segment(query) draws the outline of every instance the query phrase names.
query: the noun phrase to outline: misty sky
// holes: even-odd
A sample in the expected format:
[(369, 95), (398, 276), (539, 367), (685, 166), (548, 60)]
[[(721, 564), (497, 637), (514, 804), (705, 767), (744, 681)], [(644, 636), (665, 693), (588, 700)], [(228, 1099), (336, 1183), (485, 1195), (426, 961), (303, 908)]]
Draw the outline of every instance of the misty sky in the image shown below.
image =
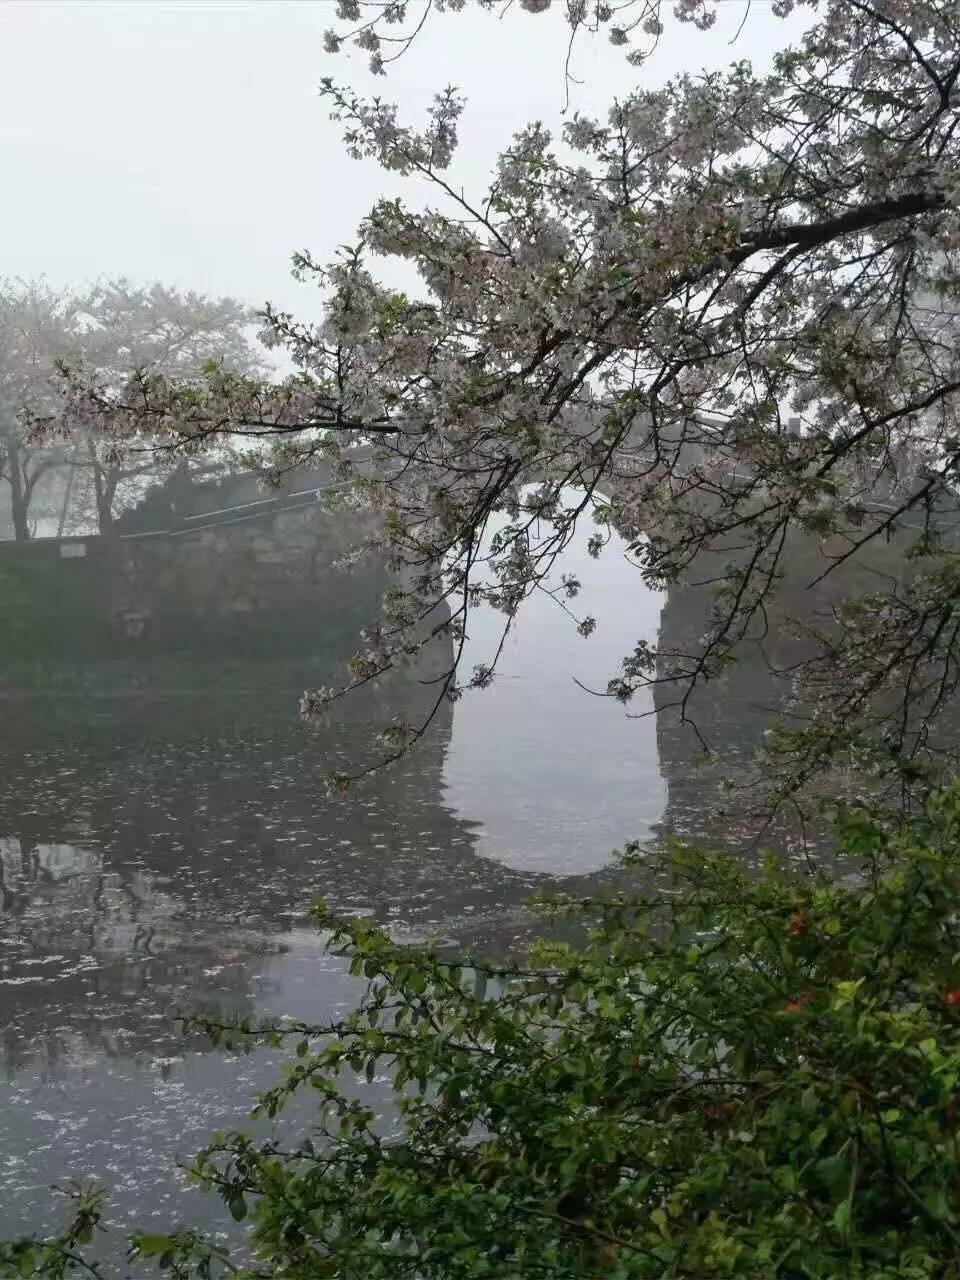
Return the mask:
[[(464, 90), (469, 101), (456, 177), (469, 191), (481, 187), (497, 151), (520, 125), (537, 117), (556, 127), (563, 101), (562, 65), (568, 30), (556, 14), (535, 16), (514, 10), (503, 20), (481, 12), (438, 16), (386, 79), (373, 80), (361, 55), (325, 55), (321, 35), (334, 19), (334, 0), (65, 0), (6, 0), (0, 7), (0, 139), (4, 196), (0, 212), (3, 254), (0, 276), (45, 276), (56, 287), (121, 274), (262, 302), (266, 297), (303, 315), (316, 313), (310, 290), (288, 278), (289, 254), (304, 247), (324, 261), (351, 234), (377, 194), (404, 189), (370, 162), (350, 161), (315, 87), (325, 74), (399, 101), (413, 124), (433, 91), (451, 82)], [(572, 67), (585, 84), (574, 90), (572, 107), (596, 114), (633, 84), (654, 85), (673, 72), (720, 65), (738, 56), (765, 63), (772, 49), (801, 27), (777, 20), (756, 0), (744, 33), (730, 46), (745, 11), (739, 0), (723, 0), (721, 23), (706, 35), (671, 24), (653, 62), (638, 72), (602, 39), (582, 39)]]

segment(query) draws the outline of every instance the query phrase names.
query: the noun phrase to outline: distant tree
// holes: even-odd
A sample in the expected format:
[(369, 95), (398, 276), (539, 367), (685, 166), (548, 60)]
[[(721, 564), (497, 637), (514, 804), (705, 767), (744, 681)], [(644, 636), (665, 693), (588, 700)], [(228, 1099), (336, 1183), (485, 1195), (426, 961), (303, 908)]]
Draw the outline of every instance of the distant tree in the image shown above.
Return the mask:
[(54, 411), (58, 398), (53, 382), (56, 361), (76, 354), (75, 331), (78, 317), (73, 299), (53, 292), (43, 281), (28, 282), (0, 282), (0, 479), (8, 490), (13, 534), (19, 542), (31, 537), (30, 508), (39, 481), (63, 460), (62, 447), (32, 444), (23, 418), (26, 410)]
[(110, 532), (120, 498), (132, 499), (149, 476), (178, 465), (182, 458), (167, 456), (147, 428), (141, 435), (140, 448), (118, 452), (108, 441), (86, 433), (70, 439), (36, 439), (32, 424), (39, 418), (49, 420), (60, 412), (59, 362), (94, 371), (104, 385), (123, 384), (137, 371), (155, 376), (161, 370), (182, 380), (199, 377), (209, 361), (237, 373), (263, 372), (252, 337), (250, 310), (232, 298), (215, 299), (154, 284), (142, 288), (121, 277), (84, 291), (55, 291), (43, 281), (0, 283), (0, 476), (9, 490), (14, 537), (22, 541), (32, 534), (31, 509), (41, 481), (55, 468), (72, 469), (83, 481), (69, 490), (75, 508), (90, 505), (89, 517), (104, 535)]
[[(84, 322), (80, 358), (106, 385), (124, 383), (135, 369), (144, 374), (162, 373), (189, 381), (198, 378), (211, 361), (235, 374), (263, 373), (263, 367), (251, 338), (252, 312), (233, 298), (212, 299), (193, 292), (182, 293), (158, 283), (139, 288), (124, 278), (100, 284), (79, 300)], [(161, 442), (151, 438), (148, 430), (138, 453), (121, 453), (108, 441), (89, 433), (84, 439), (85, 462), (91, 478), (99, 532), (110, 533), (119, 496), (141, 491), (145, 477), (182, 464), (182, 455), (164, 455)]]

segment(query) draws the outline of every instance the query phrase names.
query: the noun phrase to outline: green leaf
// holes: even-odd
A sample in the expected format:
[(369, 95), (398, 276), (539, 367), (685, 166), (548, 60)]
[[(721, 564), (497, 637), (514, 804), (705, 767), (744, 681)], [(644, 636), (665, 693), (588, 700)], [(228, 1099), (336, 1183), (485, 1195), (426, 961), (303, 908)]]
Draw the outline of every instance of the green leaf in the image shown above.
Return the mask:
[(833, 1225), (842, 1232), (846, 1232), (850, 1222), (851, 1214), (851, 1206), (849, 1200), (845, 1199), (837, 1205), (832, 1221)]
[(816, 1169), (818, 1175), (833, 1196), (837, 1197), (848, 1189), (851, 1166), (849, 1145), (845, 1144), (844, 1148), (834, 1155), (824, 1158), (817, 1162)]
[(813, 1151), (817, 1151), (823, 1143), (829, 1132), (828, 1128), (824, 1126), (819, 1126), (809, 1135), (808, 1144)]
[(169, 1249), (171, 1245), (170, 1237), (166, 1235), (142, 1234), (133, 1237), (133, 1242), (139, 1253), (146, 1257), (157, 1256)]

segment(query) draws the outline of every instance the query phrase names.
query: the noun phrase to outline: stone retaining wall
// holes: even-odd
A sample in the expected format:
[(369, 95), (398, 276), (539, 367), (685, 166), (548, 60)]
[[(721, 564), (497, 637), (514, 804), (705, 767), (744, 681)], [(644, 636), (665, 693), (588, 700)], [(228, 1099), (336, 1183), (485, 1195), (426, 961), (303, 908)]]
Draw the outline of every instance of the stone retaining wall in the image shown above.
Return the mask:
[(337, 565), (365, 533), (362, 517), (312, 507), (280, 512), (271, 519), (152, 537), (122, 539), (93, 537), (0, 544), (0, 688), (16, 684), (26, 666), (126, 661), (138, 664), (184, 655), (194, 659), (205, 654), (218, 660), (291, 657), (343, 647), (375, 614), (387, 580), (382, 564), (370, 560), (351, 570)]

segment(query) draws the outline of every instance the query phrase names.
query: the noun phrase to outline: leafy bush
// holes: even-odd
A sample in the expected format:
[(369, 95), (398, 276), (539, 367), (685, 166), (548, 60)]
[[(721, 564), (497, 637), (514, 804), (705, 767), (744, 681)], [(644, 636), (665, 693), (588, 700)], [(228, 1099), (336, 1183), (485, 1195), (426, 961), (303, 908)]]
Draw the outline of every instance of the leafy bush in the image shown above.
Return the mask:
[[(245, 1276), (385, 1278), (623, 1277), (942, 1278), (960, 1276), (960, 1155), (957, 1106), (960, 1045), (960, 790), (937, 796), (921, 820), (891, 836), (866, 814), (850, 814), (842, 829), (842, 853), (864, 872), (853, 888), (819, 875), (799, 878), (771, 864), (759, 877), (730, 860), (676, 850), (668, 886), (655, 895), (582, 903), (574, 910), (591, 928), (583, 947), (541, 943), (527, 969), (469, 964), (398, 946), (366, 921), (336, 921), (322, 908), (317, 917), (368, 985), (357, 1010), (337, 1027), (208, 1028), (233, 1046), (294, 1035), (299, 1043), (284, 1081), (260, 1100), (260, 1110), (274, 1116), (302, 1089), (317, 1091), (318, 1127), (297, 1146), (235, 1135), (215, 1141), (198, 1159), (195, 1176), (219, 1191), (236, 1219), (250, 1214), (255, 1261), (242, 1264)], [(228, 1265), (191, 1233), (135, 1239), (133, 1250), (183, 1274)], [(6, 1246), (0, 1273), (50, 1272), (55, 1244)], [(358, 1078), (392, 1087), (395, 1104), (386, 1119), (359, 1098)]]

